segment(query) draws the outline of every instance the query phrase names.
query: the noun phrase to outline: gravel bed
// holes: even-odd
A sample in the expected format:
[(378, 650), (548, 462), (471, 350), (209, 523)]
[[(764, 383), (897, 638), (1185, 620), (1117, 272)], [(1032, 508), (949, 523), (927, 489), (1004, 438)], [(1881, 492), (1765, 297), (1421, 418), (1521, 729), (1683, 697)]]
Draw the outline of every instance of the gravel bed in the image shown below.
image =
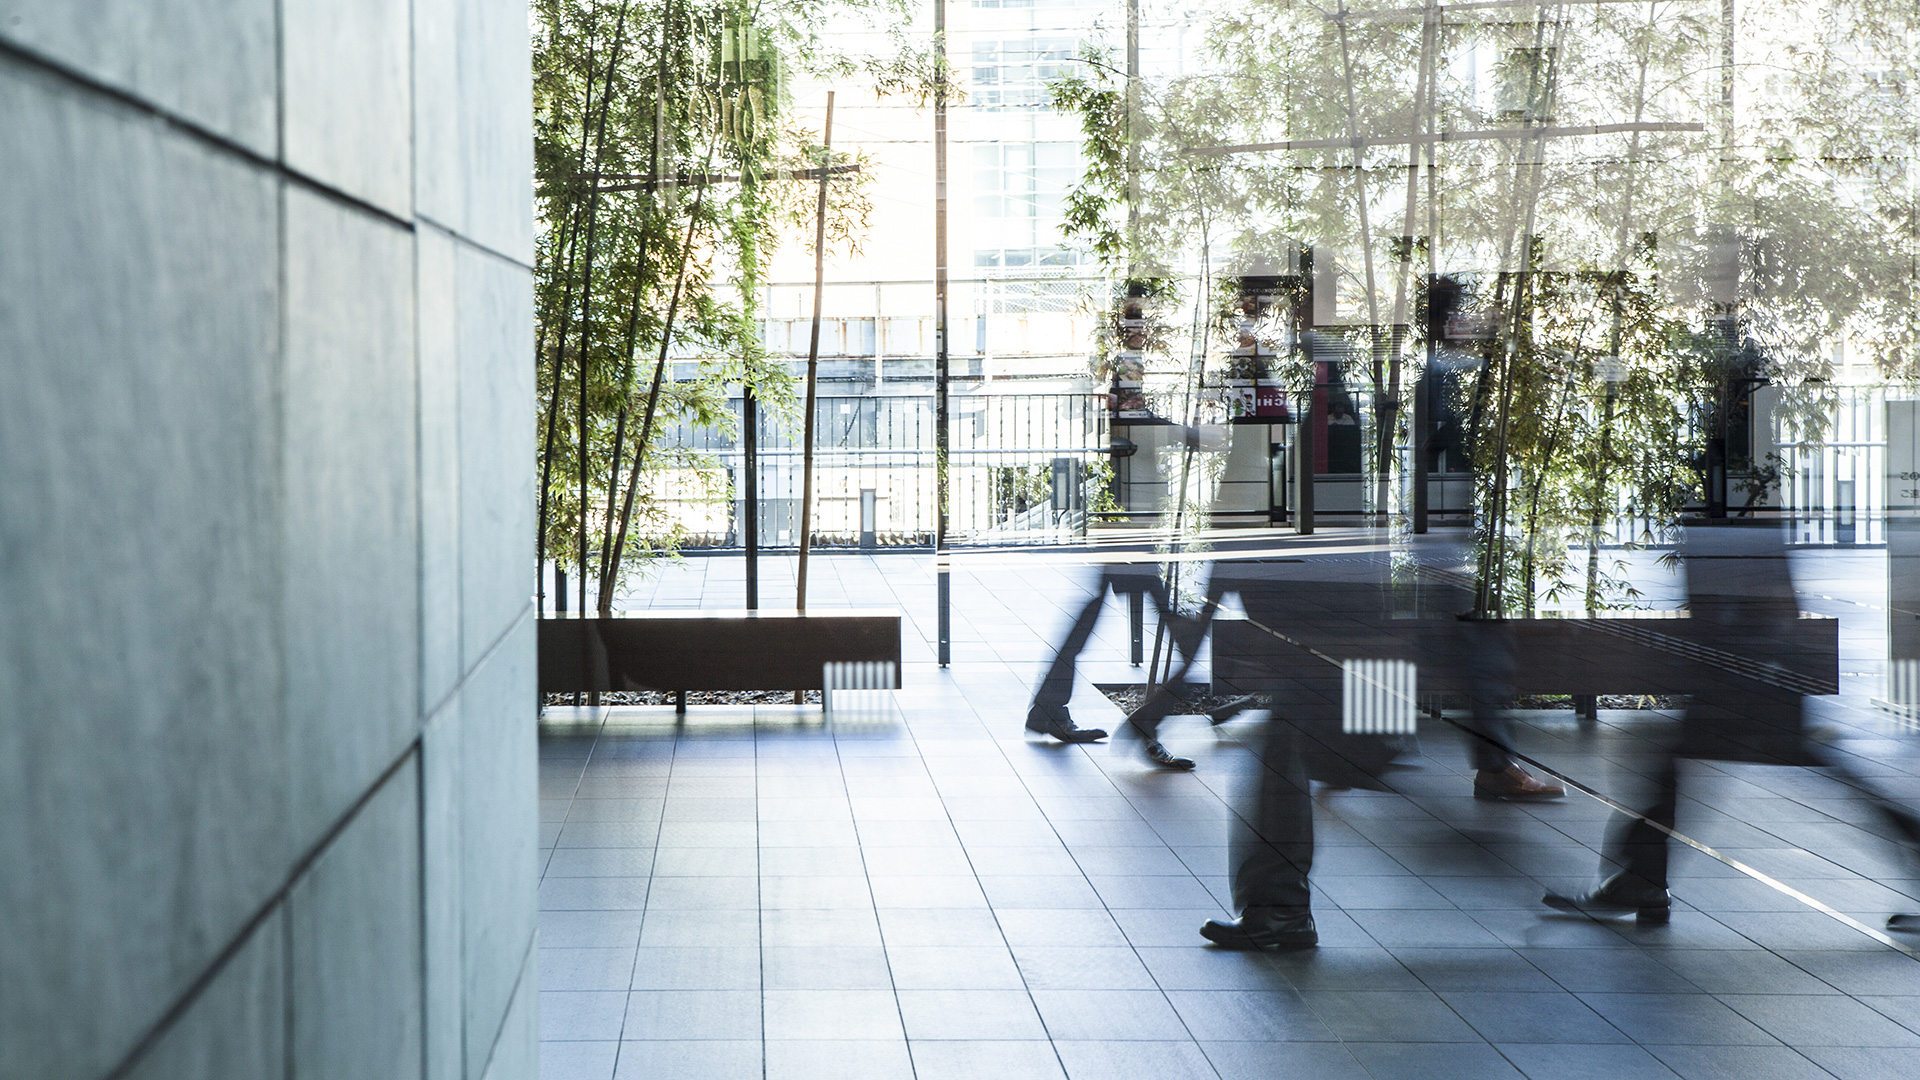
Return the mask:
[[(794, 704), (793, 691), (689, 691), (686, 696), (688, 705), (723, 705)], [(601, 705), (673, 705), (676, 701), (676, 693), (668, 691), (602, 691), (598, 697)], [(543, 704), (549, 706), (573, 706), (576, 702), (574, 693), (551, 693), (546, 695)], [(820, 691), (806, 691), (805, 703), (821, 704)], [(580, 703), (585, 704), (586, 694), (580, 694)]]

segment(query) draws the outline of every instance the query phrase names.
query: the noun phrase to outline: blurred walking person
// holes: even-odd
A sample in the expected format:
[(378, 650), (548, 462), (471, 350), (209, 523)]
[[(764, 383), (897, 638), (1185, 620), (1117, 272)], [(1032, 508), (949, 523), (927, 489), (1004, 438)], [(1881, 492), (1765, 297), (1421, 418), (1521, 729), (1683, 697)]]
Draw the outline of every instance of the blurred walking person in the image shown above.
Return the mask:
[[(1677, 731), (1670, 733), (1648, 775), (1653, 789), (1642, 811), (1615, 817), (1602, 862), (1620, 866), (1596, 887), (1581, 894), (1548, 893), (1542, 900), (1552, 908), (1598, 916), (1634, 915), (1640, 923), (1658, 925), (1670, 920), (1669, 841), (1676, 824), (1681, 758), (1777, 765), (1828, 767), (1844, 776), (1849, 772), (1837, 759), (1828, 760), (1806, 736), (1803, 695), (1781, 676), (1789, 672), (1798, 608), (1782, 527), (1772, 522), (1729, 521), (1689, 525), (1682, 536), (1690, 619), (1706, 628), (1707, 645), (1727, 659), (1676, 660), (1675, 688), (1691, 694)], [(1920, 818), (1876, 793), (1872, 803), (1904, 841), (1904, 854), (1911, 860), (1920, 849)], [(1894, 915), (1887, 924), (1894, 929), (1916, 928), (1913, 915)], [(1864, 780), (1849, 776), (1851, 784), (1872, 791)]]

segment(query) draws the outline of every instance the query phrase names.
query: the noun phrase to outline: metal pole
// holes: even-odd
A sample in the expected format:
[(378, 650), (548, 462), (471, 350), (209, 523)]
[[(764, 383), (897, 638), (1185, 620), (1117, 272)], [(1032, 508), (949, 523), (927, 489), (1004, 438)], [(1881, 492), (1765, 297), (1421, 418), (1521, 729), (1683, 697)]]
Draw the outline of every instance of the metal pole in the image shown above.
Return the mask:
[(835, 94), (828, 91), (816, 217), (816, 259), (812, 320), (806, 382), (803, 458), (803, 482), (796, 595), (796, 608), (804, 613), (807, 601), (807, 577), (811, 532), (811, 503), (813, 484), (813, 460), (819, 345), (823, 296), (825, 220), (831, 156), (831, 135)]
[(1127, 114), (1128, 144), (1127, 150), (1128, 216), (1128, 278), (1133, 278), (1140, 203), (1140, 145), (1141, 141), (1140, 106), (1139, 0), (1128, 0), (1126, 35), (1126, 89), (1125, 106)]
[(936, 525), (934, 538), (937, 584), (937, 661), (943, 668), (951, 663), (951, 590), (950, 557), (946, 547), (948, 523), (949, 377), (947, 206), (947, 64), (945, 0), (934, 0), (934, 41), (936, 72), (934, 95), (935, 212), (935, 271)]
[(746, 605), (747, 610), (758, 610), (758, 570), (759, 545), (758, 540), (759, 507), (758, 502), (757, 403), (749, 372), (749, 381), (743, 386), (742, 417), (745, 479), (744, 484), (745, 500), (743, 530), (745, 549)]
[(1312, 397), (1310, 393), (1306, 403), (1300, 410), (1296, 427), (1294, 458), (1297, 479), (1294, 503), (1294, 517), (1295, 533), (1310, 536), (1315, 530), (1315, 476), (1316, 468), (1313, 424), (1316, 418)]
[(1300, 269), (1305, 288), (1305, 314), (1296, 314), (1300, 344), (1305, 350), (1308, 369), (1311, 373), (1308, 392), (1297, 414), (1292, 459), (1296, 481), (1295, 497), (1292, 501), (1294, 530), (1299, 535), (1311, 535), (1315, 529), (1315, 475), (1317, 470), (1313, 427), (1316, 420), (1316, 400), (1321, 386), (1318, 359), (1318, 311), (1323, 300), (1331, 306), (1332, 297), (1320, 293), (1317, 277), (1326, 267), (1320, 264), (1312, 247), (1304, 247), (1300, 253)]
[(1414, 392), (1411, 444), (1413, 452), (1412, 533), (1425, 534), (1429, 527), (1429, 485), (1430, 399), (1439, 335), (1444, 332), (1444, 326), (1437, 326), (1431, 314), (1432, 295), (1435, 278), (1430, 274), (1427, 279), (1428, 311), (1425, 364), (1420, 375), (1413, 380)]

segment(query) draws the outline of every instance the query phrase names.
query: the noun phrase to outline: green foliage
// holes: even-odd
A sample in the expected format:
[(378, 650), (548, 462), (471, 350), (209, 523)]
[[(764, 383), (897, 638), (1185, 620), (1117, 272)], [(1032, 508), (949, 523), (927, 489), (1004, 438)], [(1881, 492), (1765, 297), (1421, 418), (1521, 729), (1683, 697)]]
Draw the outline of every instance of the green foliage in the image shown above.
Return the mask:
[[(792, 74), (865, 72), (887, 87), (909, 86), (921, 64), (895, 30), (892, 55), (856, 56), (836, 47), (828, 37), (828, 20), (865, 13), (898, 27), (905, 0), (836, 0), (832, 3), (709, 0), (535, 0), (534, 9), (537, 372), (541, 403), (541, 549), (577, 576), (599, 577), (604, 559), (615, 572), (676, 547), (677, 536), (631, 469), (637, 456), (649, 475), (685, 475), (710, 486), (719, 478), (713, 460), (657, 446), (677, 422), (731, 429), (728, 384), (752, 385), (763, 408), (786, 414), (796, 411), (794, 380), (785, 364), (764, 355), (755, 307), (768, 258), (784, 230), (812, 216), (818, 183), (791, 174), (826, 164), (816, 133), (796, 121), (789, 98)], [(869, 210), (862, 173), (833, 174), (829, 182), (829, 243), (847, 249), (857, 244)], [(606, 558), (632, 488), (632, 523), (618, 558)], [(832, 165), (858, 163), (839, 153)]]
[[(1500, 330), (1459, 402), (1476, 474), (1475, 522), (1484, 608), (1514, 611), (1579, 590), (1576, 551), (1586, 547), (1585, 603), (1596, 606), (1629, 597), (1598, 555), (1601, 536), (1623, 514), (1646, 523), (1638, 539), (1651, 541), (1701, 490), (1707, 440), (1723, 432), (1736, 387), (1771, 380), (1793, 427), (1817, 439), (1826, 412), (1829, 357), (1838, 340), (1870, 356), (1888, 380), (1919, 377), (1913, 147), (1920, 139), (1913, 103), (1915, 9), (1903, 0), (1752, 0), (1730, 31), (1714, 4), (1604, 4), (1511, 8), (1364, 8), (1289, 0), (1248, 0), (1211, 20), (1205, 63), (1176, 77), (1128, 81), (1097, 51), (1054, 90), (1055, 105), (1079, 117), (1089, 166), (1069, 201), (1068, 229), (1115, 275), (1174, 277), (1168, 266), (1225, 267), (1229, 274), (1276, 274), (1299, 244), (1338, 257), (1341, 334), (1364, 347), (1348, 382), (1372, 386), (1378, 463), (1388, 465), (1406, 390), (1427, 346), (1416, 305), (1428, 273), (1467, 273)], [(1629, 129), (1549, 138), (1532, 132), (1589, 125)], [(1280, 364), (1294, 390), (1305, 389), (1305, 365)], [(1195, 150), (1285, 142), (1275, 149), (1220, 154)], [(1215, 321), (1216, 338), (1244, 329), (1229, 312)]]
[(1123, 513), (1124, 509), (1115, 498), (1113, 489), (1115, 473), (1111, 460), (1105, 457), (1097, 457), (1088, 462), (1085, 486), (1089, 515), (1113, 514)]
[(997, 520), (1009, 520), (1036, 506), (1050, 505), (1052, 498), (1051, 466), (1043, 464), (1024, 466), (1006, 466), (993, 468), (991, 474), (991, 490)]

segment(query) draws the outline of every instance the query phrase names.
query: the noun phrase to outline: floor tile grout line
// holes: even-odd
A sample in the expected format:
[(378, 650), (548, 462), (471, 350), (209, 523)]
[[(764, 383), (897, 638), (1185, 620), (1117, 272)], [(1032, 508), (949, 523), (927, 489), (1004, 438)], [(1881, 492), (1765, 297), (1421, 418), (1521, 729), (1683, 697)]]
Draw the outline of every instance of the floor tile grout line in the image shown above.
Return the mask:
[[(606, 709), (602, 707), (593, 742), (589, 746), (587, 756), (581, 760), (581, 772), (579, 777), (575, 779), (572, 793), (568, 795), (568, 808), (559, 825), (559, 830), (556, 834), (555, 843), (548, 851), (548, 857), (541, 870), (539, 882), (543, 884), (553, 857), (553, 852), (559, 849), (558, 839), (571, 821), (571, 816), (580, 797), (579, 790), (585, 779), (585, 774), (593, 758), (594, 749), (598, 743), (599, 735), (604, 729), (608, 714)], [(545, 797), (537, 794), (537, 798)]]
[[(1805, 893), (1672, 828), (1659, 824), (1581, 782), (1569, 777), (1537, 760), (1509, 748), (1503, 748), (1513, 757), (1540, 770), (1624, 815), (1635, 818), (1677, 841), (1794, 899), (1812, 909), (1856, 930), (1872, 939), (1913, 959), (1920, 960), (1920, 952)], [(1444, 721), (1482, 738), (1460, 723), (1443, 716)]]
[(833, 717), (829, 713), (826, 720), (827, 734), (834, 742), (834, 759), (855, 840), (855, 849), (861, 862), (861, 872), (873, 913), (876, 932), (881, 942), (882, 959), (887, 969), (890, 990), (894, 999), (896, 1016), (901, 1024), (901, 1040), (907, 1054), (910, 1073), (917, 1078), (918, 1064), (912, 1053), (912, 1041), (909, 1035), (898, 983), (894, 974), (892, 956), (886, 945), (886, 931), (879, 918), (879, 909), (866, 859), (866, 847), (860, 831), (859, 820), (854, 811), (851, 792), (848, 787), (844, 758), (841, 753), (838, 735), (833, 729)]
[(764, 881), (763, 839), (760, 812), (760, 724), (759, 711), (756, 706), (751, 713), (753, 734), (754, 852), (757, 943), (757, 950), (759, 962), (758, 995), (759, 1001), (761, 1078), (766, 1080), (770, 1070), (770, 1052), (768, 1032), (767, 998), (768, 994), (767, 973), (766, 915)]
[[(1765, 794), (1770, 794), (1770, 796), (1780, 796), (1780, 794), (1785, 794), (1791, 799), (1791, 792), (1772, 792), (1772, 790), (1766, 790)], [(1653, 955), (1653, 959), (1657, 959), (1666, 953), (1649, 953), (1649, 955)], [(1760, 945), (1754, 944), (1762, 951), (1767, 951)], [(1553, 822), (1548, 822), (1549, 826), (1553, 826)], [(1582, 847), (1589, 847), (1585, 844), (1582, 844)], [(1751, 942), (1751, 940), (1747, 940), (1747, 942)]]
[[(1413, 972), (1395, 952), (1393, 948), (1380, 940), (1374, 933), (1363, 926), (1357, 920), (1353, 920), (1347, 910), (1332, 898), (1323, 896), (1323, 900), (1337, 911), (1352, 921), (1369, 940), (1396, 963), (1402, 971), (1425, 987), (1427, 992), (1442, 1004), (1453, 1015), (1458, 1019), (1471, 1031), (1480, 1036), (1484, 1044), (1498, 1052), (1491, 1039), (1486, 1037), (1468, 1018), (1463, 1015), (1449, 1002), (1429, 986), (1418, 974)], [(1244, 828), (1253, 829), (1252, 823), (1246, 821), (1245, 817), (1235, 808), (1230, 800), (1221, 799), (1227, 806), (1229, 813), (1233, 816), (1233, 820), (1239, 822)], [(1442, 899), (1446, 900), (1451, 908), (1435, 910), (1450, 910), (1467, 918), (1477, 924), (1479, 920), (1475, 919), (1470, 911), (1462, 908), (1450, 898), (1443, 895)], [(1378, 852), (1385, 857), (1399, 863), (1400, 861), (1391, 854), (1380, 847), (1378, 843), (1371, 838), (1362, 834), (1362, 838), (1366, 840), (1367, 846)], [(1366, 1069), (1365, 1065), (1359, 1061), (1359, 1056), (1353, 1051), (1348, 1039), (1340, 1038), (1336, 1034), (1335, 1038), (1354, 1060), (1359, 1063), (1362, 1069)], [(1311, 1001), (1307, 999), (1305, 1003), (1309, 1011), (1325, 1025), (1325, 1019), (1320, 1016), (1318, 1009), (1314, 1007)], [(1311, 805), (1309, 812), (1325, 806), (1323, 799), (1312, 799), (1309, 791)], [(1424, 882), (1427, 875), (1417, 873), (1410, 867), (1406, 867), (1411, 875), (1417, 880)], [(1300, 989), (1289, 976), (1288, 984), (1293, 987), (1296, 993), (1300, 993)], [(1485, 849), (1483, 845), (1475, 844), (1496, 858), (1500, 858), (1497, 854), (1489, 849)], [(1436, 817), (1435, 820), (1449, 828), (1453, 828), (1452, 824)], [(1263, 757), (1259, 757), (1260, 768), (1267, 769), (1268, 767)], [(1325, 807), (1331, 813), (1338, 817), (1338, 811), (1330, 807)], [(1407, 798), (1404, 794), (1396, 792), (1390, 792), (1403, 799)], [(1282, 970), (1281, 977), (1287, 977)], [(1330, 1034), (1333, 1029), (1329, 1026)], [(1229, 829), (1233, 827), (1230, 822)], [(1369, 1073), (1373, 1070), (1367, 1069)], [(1258, 835), (1257, 830), (1254, 835)], [(1205, 1052), (1203, 1047), (1201, 1052)], [(1273, 722), (1270, 718), (1269, 723)]]
[[(677, 733), (668, 760), (667, 783), (663, 796), (661, 816), (655, 827), (655, 835), (646, 889), (641, 902), (639, 926), (636, 932), (634, 960), (629, 969), (627, 988), (623, 995), (621, 1025), (615, 1048), (614, 1075), (618, 1075), (618, 1064), (625, 1042), (625, 1031), (628, 1015), (632, 1007), (633, 985), (637, 974), (645, 928), (650, 908), (651, 892), (659, 862), (660, 840), (663, 834), (668, 794), (671, 790), (672, 772), (678, 756), (679, 737)], [(600, 739), (605, 737), (607, 725), (612, 715), (609, 711), (604, 713), (600, 729), (595, 739), (594, 751), (598, 749)], [(590, 750), (589, 762), (593, 756)]]
[[(1447, 1010), (1464, 1024), (1468, 1029), (1481, 1038), (1482, 1042), (1497, 1053), (1501, 1053), (1491, 1038), (1487, 1036), (1467, 1017), (1443, 997), (1424, 979), (1407, 967), (1395, 952), (1394, 949), (1378, 939), (1372, 932), (1361, 926), (1360, 929), (1375, 945), (1400, 965), (1400, 969), (1417, 982), (1424, 987), (1426, 991), (1447, 1008)], [(1363, 834), (1363, 839), (1366, 840), (1367, 846), (1378, 852), (1383, 856), (1405, 867), (1415, 879), (1424, 882), (1427, 875), (1417, 872), (1411, 867), (1407, 867), (1391, 854), (1380, 847), (1377, 842)], [(1233, 805), (1232, 801), (1224, 798), (1215, 793), (1212, 787), (1208, 786), (1207, 790), (1215, 795), (1213, 796), (1226, 805), (1229, 814), (1232, 816), (1233, 820), (1239, 822), (1243, 827), (1252, 828), (1251, 823), (1247, 822), (1245, 818)], [(1438, 910), (1450, 910), (1467, 918), (1478, 924), (1479, 920), (1475, 918), (1472, 912), (1467, 909), (1462, 908), (1450, 898), (1443, 896), (1443, 899), (1447, 900), (1450, 907), (1446, 909), (1435, 909)], [(1313, 806), (1317, 809), (1323, 808), (1338, 817), (1338, 813), (1337, 809), (1326, 806), (1323, 800), (1317, 798), (1312, 800)], [(1458, 832), (1458, 829), (1450, 822), (1443, 818), (1428, 812), (1430, 817), (1438, 823), (1443, 825)], [(1503, 858), (1495, 851), (1476, 842), (1475, 845), (1488, 853), (1487, 854), (1504, 863), (1508, 861)], [(1330, 897), (1322, 897), (1326, 902), (1334, 907), (1334, 909), (1345, 915), (1347, 910)], [(1354, 1054), (1346, 1039), (1341, 1039), (1336, 1036), (1336, 1040), (1342, 1045), (1355, 1060), (1358, 1064), (1358, 1056)], [(1306, 1003), (1309, 1010), (1319, 1019), (1318, 1010), (1314, 1008), (1310, 1001)], [(1387, 793), (1395, 795), (1404, 800), (1408, 798), (1405, 793), (1394, 791), (1390, 791)], [(1264, 769), (1268, 768), (1263, 758), (1260, 762), (1260, 768)], [(1512, 947), (1507, 945), (1503, 940), (1500, 945), (1512, 951)], [(1123, 788), (1123, 797), (1126, 797), (1131, 803), (1132, 796), (1125, 796)], [(1551, 979), (1553, 978), (1542, 971), (1543, 976)], [(1522, 956), (1519, 958), (1526, 963), (1526, 958)], [(1243, 748), (1251, 752), (1251, 748), (1247, 748), (1242, 744)], [(1563, 987), (1563, 992), (1572, 993)], [(1291, 979), (1288, 979), (1289, 985), (1293, 985)], [(1299, 993), (1299, 988), (1295, 986), (1295, 991)], [(1230, 822), (1229, 829), (1231, 830), (1233, 826)], [(1502, 1053), (1503, 1060), (1507, 1056)], [(1201, 1052), (1205, 1053), (1204, 1045)], [(1284, 971), (1280, 973), (1285, 977)], [(1557, 984), (1558, 980), (1552, 980)], [(1365, 1068), (1364, 1063), (1360, 1067)], [(1530, 879), (1532, 875), (1527, 875)], [(1536, 966), (1535, 970), (1539, 970)]]
[[(1206, 1054), (1205, 1049), (1194, 1035), (1185, 1017), (1181, 1015), (1168, 996), (1165, 988), (1161, 985), (1159, 977), (1145, 964), (1145, 960), (1139, 955), (1138, 948), (1130, 935), (1126, 935), (1123, 929), (1122, 936), (1127, 940), (1127, 948), (1133, 955), (1135, 959), (1147, 973), (1166, 1006), (1180, 1024), (1188, 1039), (1199, 1051), (1218, 1078), (1220, 1074), (1219, 1067), (1213, 1063), (1212, 1058)], [(1111, 907), (1105, 896), (1100, 895), (1099, 891), (1093, 888), (1091, 880), (1073, 849), (1060, 834), (1050, 815), (1046, 815), (1042, 810), (1042, 817), (1047, 823), (1049, 829), (1080, 873), (1100, 903), (1100, 909), (1116, 927), (1120, 924), (1113, 916)], [(1012, 760), (1008, 757), (1005, 746), (997, 739), (990, 740), (1014, 774), (1020, 781), (1029, 798), (1039, 807), (1040, 803), (1028, 784), (1026, 775), (1013, 765)], [(1112, 781), (1108, 774), (1084, 747), (1076, 745), (1068, 747), (1067, 753), (1076, 753), (1090, 764), (1100, 776), (1125, 798), (1124, 792), (1116, 785)], [(1057, 1040), (1054, 1040), (1049, 1029), (1049, 1040), (1056, 1043), (1056, 1055), (1058, 1055)], [(1022, 976), (1023, 986), (1026, 981), (1023, 972)], [(1044, 1016), (1042, 1016), (1043, 1028), (1046, 1024)], [(1062, 1067), (1065, 1072), (1064, 1058), (1062, 1059)], [(996, 911), (995, 918), (998, 926), (998, 915)], [(1208, 896), (1212, 897), (1209, 889)], [(988, 908), (992, 908), (991, 901)], [(1134, 812), (1138, 815), (1137, 808)], [(1189, 876), (1192, 876), (1189, 868)], [(1183, 868), (1186, 863), (1182, 862)], [(1038, 1013), (1037, 1002), (1036, 1013)], [(1018, 965), (1016, 960), (1016, 970)]]
[[(980, 880), (980, 876), (965, 842), (961, 840), (959, 830), (950, 810), (946, 807), (945, 796), (940, 793), (937, 782), (933, 781), (929, 772), (929, 779), (935, 790), (935, 797), (939, 800), (949, 828), (953, 829), (962, 857), (966, 859), (976, 887), (980, 889), (982, 897), (999, 933), (1002, 945), (1007, 951), (1008, 958), (1021, 982), (1023, 991), (1026, 995), (1028, 1002), (1047, 1037), (1048, 1044), (1061, 1071), (1062, 1076), (1069, 1076), (1065, 1061), (1060, 1052), (1057, 1039), (1053, 1035), (1044, 1015), (1039, 1008), (1026, 974), (1020, 967), (997, 911)], [(925, 754), (920, 748), (918, 736), (902, 711), (902, 722), (908, 738), (914, 745), (917, 757), (925, 770)], [(969, 705), (969, 709), (974, 712), (975, 721), (981, 724), (983, 730), (990, 732), (976, 710)], [(1009, 769), (1019, 776), (1018, 770), (1013, 770), (1011, 761), (1007, 761)], [(1022, 777), (1022, 788), (1026, 791), (1026, 786)], [(1006, 755), (1002, 749), (1001, 754), (1003, 761)], [(911, 1040), (909, 1040), (909, 1052), (911, 1057)], [(998, 741), (989, 739), (997, 747)], [(1032, 799), (1032, 794), (1028, 790), (1028, 797)], [(884, 928), (882, 932), (884, 946)]]

